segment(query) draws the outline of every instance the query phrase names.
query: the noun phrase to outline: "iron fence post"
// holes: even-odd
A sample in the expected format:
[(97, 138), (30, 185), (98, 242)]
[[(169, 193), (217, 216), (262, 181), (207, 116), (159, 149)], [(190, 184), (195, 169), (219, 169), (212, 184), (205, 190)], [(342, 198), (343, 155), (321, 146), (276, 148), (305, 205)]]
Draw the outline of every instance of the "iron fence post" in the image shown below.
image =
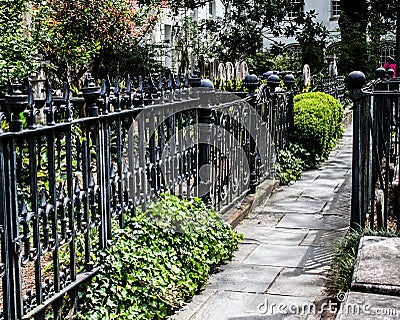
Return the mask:
[(288, 133), (287, 131), (288, 137), (288, 141), (291, 141), (293, 137), (294, 131), (294, 92), (293, 88), (295, 84), (295, 78), (292, 74), (288, 74), (283, 78), (284, 83), (287, 88), (287, 94), (288, 98), (287, 103), (287, 113), (286, 117), (287, 123)]
[(276, 90), (280, 83), (280, 79), (278, 75), (274, 73), (267, 80), (267, 84), (270, 88), (271, 100), (271, 125), (270, 132), (271, 136), (272, 152), (275, 152), (271, 156), (272, 166), (278, 155), (278, 151), (280, 147), (279, 144), (279, 134), (280, 136), (279, 129), (280, 129), (277, 124), (278, 122), (278, 104)]
[[(248, 162), (249, 160), (250, 179), (249, 183), (250, 193), (256, 193), (256, 188), (258, 184), (257, 165), (257, 154), (256, 156), (257, 148), (255, 138), (250, 135), (249, 138), (249, 157)], [(243, 85), (249, 90), (249, 94), (252, 98), (251, 102), (254, 102), (256, 97), (255, 92), (259, 84), (259, 80), (256, 75), (252, 74), (253, 75), (247, 75), (244, 80)], [(256, 114), (253, 112), (249, 112), (249, 120), (248, 118), (249, 123), (246, 124), (248, 129), (256, 125)]]
[(399, 77), (400, 67), (400, 59), (399, 61), (400, 55), (400, 4), (397, 4), (396, 17), (397, 15), (396, 24), (396, 49), (397, 53), (396, 66), (396, 77)]
[[(4, 219), (4, 238), (6, 253), (6, 259), (5, 274), (3, 281), (4, 317), (13, 320), (20, 319), (23, 314), (21, 264), (22, 240), (19, 230), (19, 220), (18, 216), (19, 210), (18, 201), (17, 178), (17, 159), (16, 142), (13, 136), (6, 145), (4, 149), (4, 153), (7, 157), (5, 162), (4, 169), (5, 184), (4, 184), (6, 192)], [(10, 125), (10, 131), (15, 132), (23, 131), (22, 121), (19, 115), (22, 112), (28, 107), (29, 99), (28, 95), (24, 93), (20, 82), (14, 81), (13, 83), (9, 82), (8, 89), (8, 93), (5, 98), (5, 104), (7, 108), (12, 114)]]
[(359, 227), (363, 227), (365, 221), (363, 221), (361, 209), (361, 186), (360, 175), (361, 171), (360, 140), (360, 110), (361, 108), (360, 103), (362, 96), (361, 88), (365, 83), (365, 75), (359, 71), (354, 71), (349, 74), (348, 86), (351, 91), (352, 89), (353, 113), (353, 146), (352, 169), (352, 190), (351, 213), (351, 218), (350, 227), (357, 230)]
[(99, 115), (99, 109), (98, 111), (97, 101), (99, 97), (101, 92), (101, 88), (97, 86), (94, 80), (90, 74), (88, 74), (85, 81), (85, 85), (82, 91), (86, 104), (87, 116), (91, 117), (95, 117)]
[(198, 194), (206, 204), (211, 201), (210, 191), (211, 187), (211, 178), (210, 176), (211, 172), (210, 168), (211, 154), (211, 143), (210, 139), (212, 131), (212, 111), (209, 105), (210, 96), (214, 93), (214, 87), (212, 82), (207, 79), (202, 79), (200, 83), (199, 93), (200, 103), (198, 111), (199, 134), (198, 139), (198, 159), (197, 172)]

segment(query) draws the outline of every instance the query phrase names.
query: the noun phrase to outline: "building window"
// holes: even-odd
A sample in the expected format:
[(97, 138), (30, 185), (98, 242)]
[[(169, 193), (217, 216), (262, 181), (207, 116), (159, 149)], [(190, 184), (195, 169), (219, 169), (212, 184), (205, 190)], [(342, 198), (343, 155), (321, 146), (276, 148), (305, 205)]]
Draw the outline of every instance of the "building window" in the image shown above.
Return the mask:
[(304, 4), (302, 0), (295, 0), (293, 1), (292, 2), (292, 6), (288, 13), (288, 17), (291, 18), (295, 18), (301, 13), (304, 11)]
[(381, 48), (381, 54), (380, 59), (381, 65), (382, 67), (389, 58), (390, 57), (395, 56), (396, 52), (395, 45), (389, 44), (383, 44)]
[(340, 16), (341, 10), (340, 0), (332, 0), (332, 7), (331, 14), (332, 18), (338, 18)]
[(216, 17), (216, 5), (215, 1), (210, 1), (208, 5), (208, 11), (209, 17), (214, 18)]
[(302, 51), (301, 46), (297, 43), (291, 43), (293, 44), (289, 44), (284, 47), (284, 51), (289, 54), (288, 55), (297, 57), (301, 57), (302, 53)]

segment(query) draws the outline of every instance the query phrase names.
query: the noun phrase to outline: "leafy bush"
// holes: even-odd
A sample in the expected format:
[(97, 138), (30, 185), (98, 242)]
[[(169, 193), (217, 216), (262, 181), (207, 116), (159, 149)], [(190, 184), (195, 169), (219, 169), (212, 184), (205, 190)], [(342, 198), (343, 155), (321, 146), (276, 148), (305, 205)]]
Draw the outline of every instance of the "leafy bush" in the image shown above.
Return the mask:
[(116, 230), (114, 240), (104, 254), (104, 262), (98, 274), (87, 289), (85, 296), (86, 309), (80, 317), (87, 319), (160, 319), (164, 318), (182, 305), (184, 301), (189, 299), (203, 286), (214, 266), (232, 257), (232, 252), (237, 249), (240, 236), (232, 230), (230, 226), (221, 220), (218, 214), (205, 206), (199, 199), (183, 200), (171, 195), (163, 195), (158, 202), (150, 204), (146, 212), (142, 212), (128, 219), (126, 228)]
[(276, 172), (282, 186), (290, 183), (291, 181), (295, 181), (301, 177), (303, 169), (304, 163), (300, 155), (305, 153), (307, 151), (299, 145), (295, 143), (291, 143), (288, 148), (280, 151), (278, 156), (278, 160), (275, 165)]
[(4, 0), (0, 2), (0, 84), (6, 85), (8, 77), (13, 78), (21, 78), (33, 75), (40, 63), (37, 56), (38, 52), (37, 45), (34, 41), (31, 36), (27, 36), (27, 26), (23, 21), (29, 14), (29, 8), (28, 1), (22, 0)]
[(282, 185), (295, 181), (301, 176), (303, 170), (305, 169), (318, 167), (319, 163), (327, 158), (331, 150), (337, 143), (339, 138), (343, 132), (342, 120), (344, 115), (343, 107), (338, 100), (327, 94), (319, 92), (310, 92), (297, 95), (294, 98), (294, 117), (295, 131), (294, 136), (288, 148), (280, 151), (277, 162), (275, 165), (277, 175)]
[(317, 162), (321, 160), (325, 160), (343, 132), (342, 121), (344, 113), (342, 105), (338, 100), (327, 94), (319, 92), (311, 92), (297, 95), (294, 99), (295, 104), (294, 109), (295, 114), (294, 118), (295, 128), (295, 141), (301, 144), (307, 150), (312, 158), (304, 160), (312, 166)]
[(246, 60), (248, 61), (250, 69), (254, 70), (256, 74), (260, 75), (265, 72), (270, 70), (275, 71), (285, 71), (290, 70), (296, 72), (302, 69), (301, 59), (300, 55), (293, 54), (283, 53), (278, 54), (269, 52), (268, 53), (262, 52), (258, 52), (253, 56), (249, 56)]

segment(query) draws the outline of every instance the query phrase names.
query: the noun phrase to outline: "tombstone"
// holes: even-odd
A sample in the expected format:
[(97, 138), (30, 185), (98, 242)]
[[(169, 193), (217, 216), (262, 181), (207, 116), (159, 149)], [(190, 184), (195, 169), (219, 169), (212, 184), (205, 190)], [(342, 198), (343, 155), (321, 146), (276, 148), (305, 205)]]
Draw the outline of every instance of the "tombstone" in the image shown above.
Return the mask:
[(218, 71), (217, 76), (219, 80), (225, 81), (227, 80), (226, 71), (225, 65), (222, 63), (220, 63), (218, 67)]
[(44, 89), (46, 80), (46, 76), (45, 72), (43, 68), (38, 68), (35, 76), (31, 79), (32, 86), (34, 93), (35, 99), (45, 99), (46, 97), (45, 91)]
[(245, 79), (248, 74), (249, 76), (249, 71), (248, 66), (246, 61), (244, 61), (241, 63), (242, 75), (242, 80), (244, 80)]
[(226, 66), (226, 80), (228, 81), (233, 80), (234, 76), (234, 67), (232, 63), (231, 62), (227, 62), (225, 68)]
[(218, 76), (218, 72), (219, 60), (216, 58), (212, 59), (211, 58), (209, 65), (209, 69), (210, 73), (209, 78), (212, 80)]
[(196, 65), (197, 65), (197, 61), (196, 57), (197, 58), (195, 54), (191, 54), (190, 63), (190, 68), (189, 66), (190, 71), (190, 75), (194, 75), (196, 74), (197, 76), (198, 71)]
[(206, 76), (206, 71), (208, 66), (207, 65), (205, 61), (204, 56), (200, 55), (202, 56), (199, 57), (198, 64), (200, 75), (198, 75), (202, 78), (205, 78)]
[(218, 58), (215, 58), (213, 63), (213, 67), (214, 77), (210, 79), (212, 80), (213, 78), (217, 78), (218, 76), (218, 68), (220, 63)]
[(309, 86), (311, 82), (311, 73), (310, 68), (308, 64), (305, 64), (303, 67), (303, 87), (305, 88)]
[(241, 64), (240, 62), (236, 62), (235, 67), (235, 75), (237, 79), (242, 79), (242, 73)]
[(328, 64), (328, 76), (331, 77), (337, 77), (338, 74), (336, 60), (336, 55), (329, 55), (327, 56)]

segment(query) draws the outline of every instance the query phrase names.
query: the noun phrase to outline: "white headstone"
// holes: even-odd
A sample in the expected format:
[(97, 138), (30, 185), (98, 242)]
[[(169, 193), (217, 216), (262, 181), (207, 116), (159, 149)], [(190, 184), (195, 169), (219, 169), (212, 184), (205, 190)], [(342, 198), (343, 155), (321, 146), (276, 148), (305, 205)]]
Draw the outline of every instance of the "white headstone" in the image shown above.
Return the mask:
[(227, 80), (226, 71), (225, 65), (222, 63), (220, 63), (218, 67), (218, 79), (225, 81)]
[(229, 81), (233, 79), (234, 77), (234, 67), (232, 63), (231, 62), (227, 62), (226, 65), (226, 77), (227, 79), (225, 80)]
[(310, 68), (308, 64), (305, 64), (303, 67), (303, 86), (306, 87), (310, 85), (311, 81), (311, 73)]

